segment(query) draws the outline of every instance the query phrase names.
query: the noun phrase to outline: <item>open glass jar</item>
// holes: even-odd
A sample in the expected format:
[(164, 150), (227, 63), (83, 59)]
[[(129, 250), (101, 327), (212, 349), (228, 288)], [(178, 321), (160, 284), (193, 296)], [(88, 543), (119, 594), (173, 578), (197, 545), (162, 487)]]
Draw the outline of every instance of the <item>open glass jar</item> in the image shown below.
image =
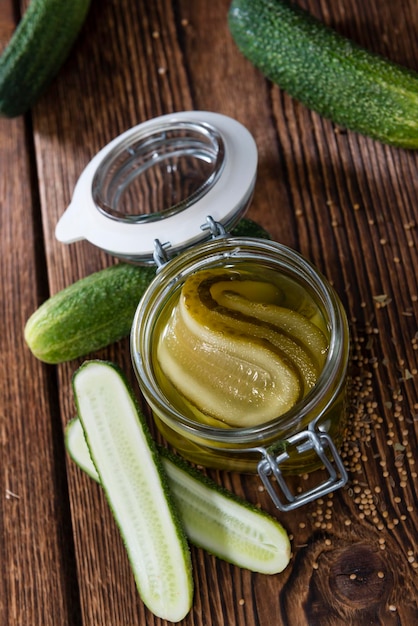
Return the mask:
[[(347, 320), (339, 298), (327, 280), (300, 254), (278, 243), (249, 237), (231, 237), (228, 232), (249, 205), (255, 181), (257, 154), (252, 136), (238, 122), (217, 114), (202, 112), (187, 112), (155, 119), (131, 130), (109, 144), (90, 163), (77, 184), (71, 204), (57, 226), (57, 237), (65, 243), (83, 238), (128, 261), (158, 264), (158, 273), (138, 305), (131, 333), (132, 362), (142, 392), (151, 408), (157, 427), (165, 438), (182, 456), (203, 466), (258, 473), (277, 507), (284, 511), (292, 509), (343, 486), (348, 478), (338, 451), (344, 433), (349, 337)], [(227, 365), (220, 376), (223, 349), (209, 347), (212, 322), (190, 317), (189, 322), (197, 328), (196, 342), (183, 335), (170, 353), (172, 377), (166, 370), (165, 338), (191, 280), (214, 276), (223, 284), (231, 279), (244, 292), (232, 299), (229, 282), (222, 295), (236, 310), (229, 314), (228, 328), (214, 332), (223, 345), (238, 347), (238, 354), (245, 354), (241, 363), (234, 352), (232, 360), (247, 379), (255, 381), (248, 396), (237, 391), (240, 384), (222, 383), (221, 378), (232, 379)], [(324, 466), (327, 478), (303, 493), (292, 494), (285, 479), (287, 474), (308, 472)], [(278, 368), (254, 368), (252, 354), (265, 355), (272, 345)], [(274, 402), (282, 387), (294, 391), (295, 399), (275, 414)], [(199, 406), (201, 397), (210, 397), (224, 409), (215, 418)], [(217, 327), (220, 309), (199, 292), (199, 297)], [(255, 308), (257, 312), (253, 338), (248, 312), (241, 307)], [(315, 361), (317, 376), (303, 378), (306, 358), (308, 372)], [(262, 418), (263, 402), (268, 395), (274, 407)], [(206, 365), (204, 360), (198, 350), (208, 351), (212, 360)], [(277, 328), (277, 315), (285, 316), (285, 327)], [(248, 422), (247, 416), (254, 408), (258, 420)], [(183, 343), (189, 350), (179, 367)], [(197, 171), (199, 175), (195, 185), (189, 181)], [(142, 205), (152, 206), (148, 214), (141, 209)], [(294, 321), (302, 333), (294, 335)], [(209, 369), (216, 374), (211, 382)], [(200, 375), (195, 377), (199, 362)]]
[[(256, 239), (221, 236), (192, 249), (164, 265), (138, 306), (131, 333), (131, 350), (134, 366), (142, 392), (152, 410), (158, 428), (165, 438), (186, 458), (200, 465), (243, 472), (258, 472), (270, 490), (269, 475), (276, 475), (282, 490), (287, 488), (283, 478), (286, 473), (305, 473), (326, 465), (330, 477), (321, 487), (321, 494), (345, 481), (345, 472), (337, 452), (343, 436), (346, 410), (345, 405), (349, 338), (346, 316), (337, 295), (322, 275), (298, 253), (278, 243)], [(325, 335), (328, 344), (326, 360), (315, 384), (305, 396), (281, 416), (255, 426), (235, 427), (228, 426), (228, 415), (225, 424), (201, 421), (180, 392), (161, 372), (157, 347), (184, 284), (189, 276), (208, 269), (227, 269), (237, 273), (246, 272), (276, 286), (281, 293), (281, 304), (310, 317)], [(317, 487), (313, 493), (286, 497), (292, 505), (303, 503), (312, 495), (318, 498)], [(276, 492), (273, 499), (280, 508), (290, 507), (278, 500)], [(337, 462), (337, 473), (330, 463), (330, 458)], [(189, 369), (192, 373), (195, 365), (191, 360)]]

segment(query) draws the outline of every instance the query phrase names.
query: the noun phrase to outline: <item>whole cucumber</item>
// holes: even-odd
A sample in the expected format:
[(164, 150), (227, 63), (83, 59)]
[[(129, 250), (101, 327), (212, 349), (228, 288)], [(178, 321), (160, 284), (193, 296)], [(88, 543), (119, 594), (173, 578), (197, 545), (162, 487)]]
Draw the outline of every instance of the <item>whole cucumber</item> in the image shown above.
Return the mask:
[(135, 311), (139, 301), (155, 274), (155, 268), (147, 267), (138, 267), (124, 263), (120, 263), (89, 275), (70, 285), (49, 298), (32, 314), (25, 325), (24, 336), (27, 344), (32, 352), (39, 360), (53, 364), (71, 360), (87, 354), (119, 340), (129, 334)]
[(29, 110), (57, 73), (68, 54), (85, 20), (90, 4), (90, 0), (31, 0), (10, 41), (0, 58), (0, 115), (7, 117), (15, 117)]
[(364, 49), (327, 26), (299, 7), (286, 0), (233, 0), (229, 12), (229, 27), (238, 48), (264, 75), (306, 106), (343, 127), (371, 137), (382, 142), (403, 148), (416, 149), (418, 145), (418, 74)]
[[(32, 353), (41, 361), (52, 364), (69, 361), (96, 351), (129, 335), (134, 315), (140, 299), (156, 273), (155, 267), (140, 267), (124, 263), (119, 263), (81, 279), (52, 296), (41, 305), (30, 317), (25, 325), (24, 334), (25, 340)], [(268, 232), (252, 220), (242, 219), (232, 231), (231, 235), (264, 238), (269, 238)]]

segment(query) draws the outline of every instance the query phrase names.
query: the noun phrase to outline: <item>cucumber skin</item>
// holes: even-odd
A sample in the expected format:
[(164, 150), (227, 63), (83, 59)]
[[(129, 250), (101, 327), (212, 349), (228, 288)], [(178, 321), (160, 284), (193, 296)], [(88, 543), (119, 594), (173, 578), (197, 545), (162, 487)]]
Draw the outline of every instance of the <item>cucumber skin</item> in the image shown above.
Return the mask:
[(10, 41), (0, 58), (0, 115), (11, 118), (23, 114), (29, 110), (54, 77), (67, 57), (88, 13), (91, 0), (31, 0)]
[(228, 19), (230, 31), (240, 51), (269, 79), (312, 110), (346, 128), (393, 146), (410, 149), (418, 149), (418, 74), (367, 50), (339, 34), (299, 7), (285, 0), (233, 0), (229, 10)]
[(45, 301), (31, 316), (25, 325), (24, 334), (26, 342), (32, 352), (38, 359), (47, 363), (54, 364), (74, 359), (104, 347), (128, 335), (137, 306), (145, 290), (155, 275), (155, 268), (135, 266), (121, 263), (92, 274), (72, 284)]
[[(55, 364), (73, 360), (105, 347), (129, 335), (137, 306), (144, 292), (157, 273), (154, 267), (140, 267), (123, 263), (119, 263), (81, 279), (46, 300), (30, 317), (25, 326), (24, 333), (25, 341), (35, 357), (46, 363)], [(257, 237), (267, 239), (270, 235), (260, 226), (251, 220), (242, 219), (231, 232), (232, 235)]]
[(238, 223), (231, 231), (231, 236), (236, 237), (245, 237), (258, 238), (262, 239), (271, 240), (270, 234), (260, 225), (256, 222), (248, 218), (242, 218)]

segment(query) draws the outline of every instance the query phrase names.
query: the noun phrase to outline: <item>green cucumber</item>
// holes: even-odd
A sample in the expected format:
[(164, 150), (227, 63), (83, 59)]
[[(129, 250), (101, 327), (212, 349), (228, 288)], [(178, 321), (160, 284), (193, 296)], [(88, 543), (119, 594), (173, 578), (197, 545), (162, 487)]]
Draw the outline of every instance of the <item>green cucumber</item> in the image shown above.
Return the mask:
[(154, 442), (129, 386), (122, 372), (114, 364), (97, 360), (85, 362), (74, 374), (73, 387), (78, 414), (82, 424), (91, 458), (124, 542), (139, 593), (145, 605), (158, 617), (174, 622), (183, 620), (192, 606), (193, 584), (190, 553), (185, 535), (168, 487), (164, 470)]
[(286, 0), (233, 0), (228, 15), (230, 31), (239, 49), (264, 75), (306, 106), (346, 128), (398, 147), (413, 149), (418, 148), (418, 74), (367, 50), (339, 34), (299, 7)]
[(141, 267), (120, 263), (92, 274), (74, 283), (46, 300), (31, 316), (26, 323), (24, 332), (26, 343), (37, 358), (47, 363), (58, 363), (71, 360), (99, 349), (129, 335), (136, 308), (144, 292), (155, 275), (155, 268)]
[(0, 116), (14, 117), (22, 114), (29, 110), (56, 74), (67, 57), (84, 22), (90, 5), (90, 0), (31, 0), (10, 41), (0, 58)]
[(242, 218), (237, 224), (231, 231), (231, 236), (236, 237), (247, 237), (265, 239), (270, 240), (271, 237), (267, 230), (260, 225), (256, 222), (248, 218)]
[[(50, 297), (32, 314), (25, 325), (24, 334), (26, 343), (36, 358), (47, 363), (54, 364), (72, 360), (84, 356), (107, 346), (129, 335), (137, 306), (143, 294), (155, 275), (155, 267), (140, 267), (123, 263), (119, 263), (83, 278)], [(244, 218), (230, 234), (237, 236), (269, 238), (268, 234), (261, 226), (250, 220)]]
[[(159, 447), (162, 462), (168, 478), (168, 482), (189, 540), (195, 545), (224, 560), (230, 562), (239, 567), (263, 574), (274, 574), (283, 571), (290, 561), (290, 541), (285, 530), (276, 519), (222, 487), (178, 456), (163, 447)], [(99, 477), (90, 457), (81, 422), (77, 417), (67, 424), (65, 435), (66, 448), (73, 461), (92, 478), (99, 482)]]

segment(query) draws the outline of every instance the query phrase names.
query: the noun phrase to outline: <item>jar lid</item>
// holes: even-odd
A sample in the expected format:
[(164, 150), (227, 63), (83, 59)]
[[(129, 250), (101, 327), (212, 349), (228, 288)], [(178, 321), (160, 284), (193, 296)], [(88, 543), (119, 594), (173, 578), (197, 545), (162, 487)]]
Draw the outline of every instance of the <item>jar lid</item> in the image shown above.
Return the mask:
[(217, 113), (201, 111), (188, 111), (161, 116), (147, 121), (124, 132), (100, 150), (83, 171), (75, 187), (71, 202), (57, 224), (55, 233), (59, 242), (70, 243), (84, 239), (115, 256), (141, 263), (153, 263), (156, 241), (175, 254), (208, 238), (212, 235), (207, 224), (208, 217), (228, 230), (236, 224), (249, 204), (254, 188), (257, 165), (257, 149), (254, 139), (247, 129), (234, 119)]

